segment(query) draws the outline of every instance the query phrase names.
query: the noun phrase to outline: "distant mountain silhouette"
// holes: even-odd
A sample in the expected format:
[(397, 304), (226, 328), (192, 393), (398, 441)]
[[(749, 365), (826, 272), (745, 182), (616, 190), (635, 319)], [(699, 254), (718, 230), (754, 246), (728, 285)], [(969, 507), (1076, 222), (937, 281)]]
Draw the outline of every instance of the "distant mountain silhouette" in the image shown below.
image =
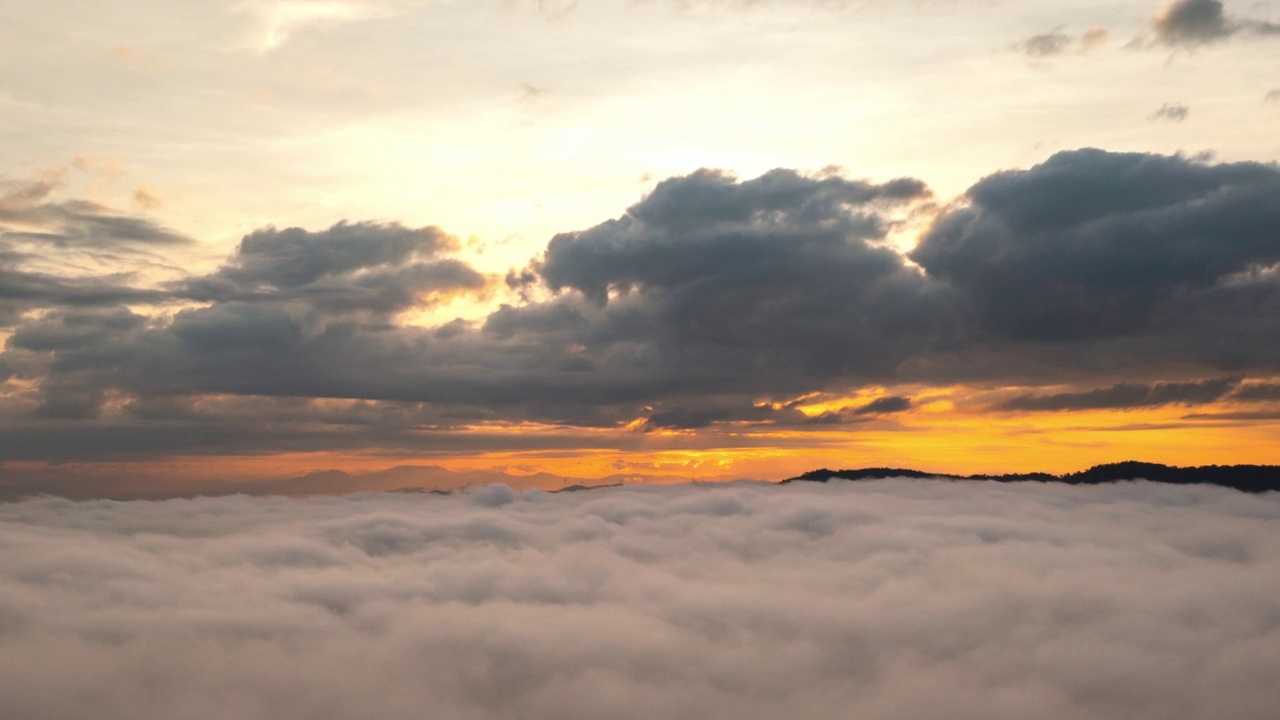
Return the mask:
[(924, 472), (912, 469), (888, 468), (870, 468), (837, 470), (819, 469), (782, 481), (783, 484), (800, 481), (825, 482), (832, 479), (851, 480), (855, 481), (902, 477), (953, 480), (989, 480), (1003, 482), (1058, 482), (1075, 485), (1097, 484), (1141, 479), (1159, 483), (1216, 485), (1251, 493), (1280, 491), (1280, 466), (1248, 465), (1181, 467), (1134, 461), (1098, 465), (1083, 471), (1061, 475), (1040, 472), (992, 475), (985, 474), (963, 475)]
[(594, 485), (576, 484), (570, 485), (556, 489), (549, 490), (552, 493), (568, 493), (609, 488), (621, 487), (624, 483), (620, 482)]

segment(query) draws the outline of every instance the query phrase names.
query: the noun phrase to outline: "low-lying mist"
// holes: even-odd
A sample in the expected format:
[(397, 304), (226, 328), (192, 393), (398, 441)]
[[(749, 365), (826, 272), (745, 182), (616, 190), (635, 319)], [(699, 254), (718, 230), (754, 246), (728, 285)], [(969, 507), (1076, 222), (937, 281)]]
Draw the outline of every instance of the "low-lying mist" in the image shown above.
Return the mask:
[(76, 502), (47, 498), (0, 505), (0, 696), (6, 717), (36, 720), (59, 718), (312, 718), (469, 718), (876, 719), (1275, 718), (1280, 670), (1280, 494), (1249, 495), (1215, 487), (1129, 483), (1095, 486), (890, 481), (625, 487), (556, 494), (491, 486), (456, 495), (367, 495), (299, 500), (232, 497), (156, 502)]

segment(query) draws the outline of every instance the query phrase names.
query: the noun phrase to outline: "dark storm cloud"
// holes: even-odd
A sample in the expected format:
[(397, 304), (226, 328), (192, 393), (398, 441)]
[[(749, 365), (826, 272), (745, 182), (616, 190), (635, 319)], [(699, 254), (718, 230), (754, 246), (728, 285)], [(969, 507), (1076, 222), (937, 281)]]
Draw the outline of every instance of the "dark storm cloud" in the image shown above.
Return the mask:
[(163, 301), (170, 298), (169, 293), (130, 287), (130, 277), (117, 275), (77, 278), (70, 278), (52, 274), (25, 270), (6, 263), (4, 258), (0, 256), (0, 327), (10, 326), (18, 321), (18, 316), (26, 310), (51, 307), (111, 307), (126, 303), (145, 304)]
[(124, 308), (105, 309), (90, 308), (62, 308), (21, 324), (7, 340), (5, 356), (10, 359), (16, 377), (39, 381), (39, 402), (32, 410), (35, 417), (89, 420), (97, 417), (108, 389), (120, 387), (119, 366), (127, 356), (129, 343), (136, 341), (147, 324), (146, 318)]
[[(247, 236), (223, 268), (148, 291), (129, 289), (126, 280), (44, 278), (50, 287), (24, 295), (15, 327), (0, 361), (0, 373), (24, 382), (0, 401), (0, 414), (10, 422), (0, 459), (86, 459), (115, 452), (234, 452), (237, 447), (323, 449), (327, 431), (335, 442), (431, 451), (472, 443), (467, 425), (531, 421), (578, 428), (695, 429), (725, 425), (799, 427), (813, 423), (870, 424), (910, 406), (896, 396), (813, 419), (788, 403), (812, 392), (845, 393), (872, 386), (983, 381), (1009, 385), (1099, 387), (1049, 397), (1029, 389), (1021, 403), (1117, 407), (1188, 402), (1226, 377), (1264, 377), (1280, 374), (1280, 169), (1269, 165), (1085, 149), (1057, 154), (1035, 168), (994, 173), (936, 215), (908, 261), (887, 242), (893, 230), (934, 210), (926, 186), (912, 178), (879, 183), (777, 170), (747, 181), (709, 170), (667, 180), (617, 218), (551, 239), (542, 257), (508, 275), (510, 303), (475, 321), (457, 320), (430, 329), (399, 324), (399, 312), (461, 293), (495, 293), (497, 282), (450, 256), (456, 243), (438, 230), (383, 223), (342, 223), (321, 231), (263, 229)], [(200, 302), (154, 318), (119, 305), (144, 303)], [(357, 412), (295, 401), (324, 398), (371, 403)], [(246, 413), (200, 401), (203, 396), (245, 399)], [(1187, 382), (1151, 384), (1161, 374)], [(12, 299), (21, 283), (0, 284)], [(0, 259), (20, 265), (19, 250)], [(15, 270), (33, 288), (34, 273)]]
[(145, 318), (124, 309), (105, 311), (80, 311), (62, 312), (49, 316), (55, 321), (28, 324), (18, 329), (9, 340), (8, 347), (39, 352), (47, 352), (72, 349), (99, 344), (119, 334), (137, 330), (145, 325)]
[(173, 294), (211, 303), (176, 313), (169, 322), (118, 328), (110, 337), (78, 333), (65, 326), (77, 319), (59, 311), (29, 321), (8, 353), (42, 381), (36, 416), (91, 417), (112, 390), (146, 404), (150, 398), (207, 394), (279, 397), (355, 398), (457, 409), (469, 407), (472, 421), (537, 421), (614, 428), (646, 417), (650, 427), (698, 427), (721, 420), (800, 421), (800, 413), (759, 410), (757, 398), (880, 376), (946, 331), (947, 303), (895, 252), (879, 244), (893, 225), (929, 197), (922, 182), (906, 179), (879, 184), (777, 171), (747, 182), (706, 171), (665, 181), (624, 216), (585, 231), (557, 236), (528, 274), (559, 294), (546, 301), (499, 308), (478, 329), (459, 322), (438, 330), (396, 326), (384, 316), (415, 301), (396, 289), (412, 277), (419, 300), (424, 289), (477, 290), (485, 279), (467, 267), (436, 255), (451, 245), (438, 231), (369, 224), (342, 224), (323, 232), (263, 230), (247, 237), (229, 263), (215, 273), (174, 284)]
[(1238, 34), (1271, 35), (1280, 34), (1280, 24), (1272, 22), (1238, 18), (1227, 15), (1223, 3), (1218, 0), (1174, 0), (1159, 11), (1151, 23), (1156, 42), (1169, 46), (1180, 47), (1194, 47), (1218, 42)]
[(213, 276), (249, 288), (295, 288), (310, 284), (325, 276), (338, 275), (371, 268), (402, 264), (414, 257), (431, 256), (443, 250), (456, 249), (457, 242), (436, 228), (413, 229), (394, 224), (341, 222), (324, 231), (312, 233), (297, 227), (280, 230), (272, 228), (255, 231), (241, 241), (231, 262)]
[[(744, 183), (718, 171), (702, 170), (689, 176), (662, 181), (645, 200), (629, 208), (625, 216), (582, 232), (559, 235), (551, 240), (538, 273), (553, 291), (570, 286), (602, 306), (610, 289), (625, 293), (633, 289), (676, 289), (710, 278), (724, 278), (723, 282), (769, 283), (777, 278), (814, 271), (801, 263), (832, 259), (840, 261), (852, 282), (894, 271), (900, 266), (892, 252), (866, 247), (864, 241), (881, 239), (889, 228), (881, 207), (924, 199), (928, 189), (918, 180), (902, 179), (879, 185), (833, 177), (817, 179), (780, 169)], [(796, 251), (799, 244), (816, 256), (811, 259)]]
[[(978, 320), (991, 334), (1008, 340), (1067, 342), (1141, 335), (1154, 332), (1180, 334), (1189, 323), (1220, 312), (1226, 324), (1214, 333), (1240, 348), (1258, 343), (1244, 332), (1244, 325), (1275, 325), (1275, 279), (1260, 277), (1233, 285), (1231, 277), (1280, 262), (1280, 206), (1267, 199), (1280, 196), (1280, 168), (1256, 163), (1207, 164), (1185, 158), (1087, 149), (1060, 153), (1033, 169), (993, 174), (970, 188), (961, 204), (941, 214), (910, 256), (934, 278), (951, 284), (972, 302)], [(1246, 313), (1238, 303), (1251, 303), (1254, 309)]]
[[(566, 291), (546, 302), (499, 308), (476, 331), (460, 328), (444, 335), (404, 328), (380, 330), (328, 319), (322, 327), (286, 308), (235, 301), (179, 313), (162, 338), (192, 371), (182, 373), (225, 391), (507, 405), (549, 401), (585, 405), (652, 402), (683, 393), (705, 396), (719, 392), (769, 393), (845, 372), (888, 366), (910, 346), (928, 339), (937, 307), (918, 273), (907, 268), (895, 252), (878, 246), (899, 211), (928, 196), (920, 182), (902, 179), (881, 185), (777, 171), (744, 183), (711, 171), (665, 181), (623, 217), (582, 232), (557, 236), (532, 272), (550, 289)], [(220, 354), (204, 373), (195, 369)], [(636, 407), (617, 419), (634, 420)]]
[(389, 313), (426, 303), (430, 298), (463, 291), (478, 291), (486, 287), (486, 278), (461, 261), (438, 258), (441, 253), (458, 249), (456, 241), (435, 227), (410, 228), (397, 224), (341, 222), (324, 231), (311, 232), (298, 228), (259, 230), (243, 238), (230, 262), (214, 274), (184, 282), (183, 292), (192, 298), (205, 301), (272, 302), (303, 301), (313, 308), (334, 312), (361, 310)]
[(1045, 395), (1021, 395), (999, 403), (995, 409), (1007, 411), (1050, 411), (1152, 407), (1174, 404), (1188, 405), (1205, 404), (1222, 399), (1240, 384), (1239, 378), (1221, 378), (1196, 382), (1143, 384), (1125, 383), (1083, 392), (1076, 392)]
[(1160, 108), (1155, 111), (1151, 117), (1152, 120), (1165, 120), (1173, 122), (1181, 122), (1185, 121), (1189, 114), (1189, 107), (1184, 104), (1178, 103), (1165, 103)]
[[(130, 310), (55, 310), (21, 325), (7, 345), (14, 364), (40, 380), (40, 400), (33, 412), (37, 418), (94, 418), (111, 389), (144, 396), (221, 392), (242, 394), (400, 398), (374, 388), (352, 389), (327, 378), (327, 358), (348, 358), (364, 341), (365, 326), (386, 327), (389, 315), (461, 292), (479, 292), (487, 286), (487, 279), (468, 265), (439, 255), (455, 248), (457, 243), (435, 228), (413, 229), (394, 224), (340, 223), (323, 232), (264, 229), (245, 237), (228, 264), (213, 274), (169, 284), (165, 290), (112, 296), (108, 291), (86, 297), (82, 305), (129, 302), (172, 302), (195, 300), (213, 304), (176, 313), (172, 321), (151, 327)], [(38, 307), (41, 299), (56, 307), (77, 304), (70, 290), (89, 281), (66, 281), (49, 289), (42, 297), (28, 298), (27, 307)], [(397, 365), (397, 358), (382, 357), (384, 364)]]
[(540, 344), (552, 341), (581, 348), (584, 358), (620, 374), (640, 371), (674, 391), (786, 392), (826, 378), (884, 373), (908, 354), (933, 340), (946, 321), (946, 305), (895, 251), (878, 245), (899, 215), (928, 197), (919, 181), (904, 179), (878, 185), (834, 177), (814, 178), (779, 170), (742, 183), (724, 174), (706, 171), (666, 181), (621, 217), (581, 232), (555, 236), (535, 270), (550, 290), (572, 290), (543, 305), (503, 309), (489, 319), (485, 331)]
[(1280, 663), (1276, 640), (1280, 603), (1280, 498), (1219, 488), (1129, 483), (1084, 487), (889, 480), (861, 483), (632, 487), (555, 494), (488, 487), (452, 495), (368, 495), (300, 501), (239, 497), (158, 502), (71, 502), (47, 498), (0, 505), (0, 695), (11, 718), (98, 718), (106, 720), (314, 718), (545, 720), (572, 718), (716, 720), (960, 718), (1273, 720)]

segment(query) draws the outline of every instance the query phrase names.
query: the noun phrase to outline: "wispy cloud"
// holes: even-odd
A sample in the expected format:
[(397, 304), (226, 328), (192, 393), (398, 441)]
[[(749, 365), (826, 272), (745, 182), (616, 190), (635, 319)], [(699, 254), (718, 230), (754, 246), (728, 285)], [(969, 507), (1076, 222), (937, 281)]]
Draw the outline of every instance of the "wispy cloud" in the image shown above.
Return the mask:
[(366, 19), (389, 13), (392, 9), (391, 4), (377, 0), (244, 0), (235, 6), (238, 11), (254, 16), (258, 23), (258, 34), (257, 42), (260, 50), (267, 51), (274, 50), (286, 43), (292, 34), (302, 29), (313, 26), (338, 24)]
[(999, 410), (1032, 411), (1052, 411), (1121, 408), (1150, 407), (1173, 404), (1192, 405), (1209, 403), (1221, 399), (1240, 384), (1239, 378), (1221, 378), (1191, 383), (1162, 383), (1150, 384), (1124, 383), (1094, 390), (1046, 395), (1021, 395), (997, 404)]
[(1051, 32), (1035, 35), (1028, 38), (1015, 46), (1016, 49), (1020, 50), (1029, 56), (1039, 58), (1057, 55), (1065, 52), (1075, 38), (1060, 31), (1056, 30)]
[(1180, 103), (1165, 103), (1152, 114), (1150, 120), (1163, 120), (1173, 122), (1182, 122), (1186, 120), (1189, 115), (1190, 110), (1187, 105)]
[(1021, 52), (1033, 59), (1043, 59), (1063, 55), (1069, 52), (1087, 53), (1108, 43), (1112, 35), (1107, 29), (1095, 26), (1087, 30), (1078, 36), (1067, 33), (1060, 29), (1031, 36), (1012, 46), (1014, 50)]

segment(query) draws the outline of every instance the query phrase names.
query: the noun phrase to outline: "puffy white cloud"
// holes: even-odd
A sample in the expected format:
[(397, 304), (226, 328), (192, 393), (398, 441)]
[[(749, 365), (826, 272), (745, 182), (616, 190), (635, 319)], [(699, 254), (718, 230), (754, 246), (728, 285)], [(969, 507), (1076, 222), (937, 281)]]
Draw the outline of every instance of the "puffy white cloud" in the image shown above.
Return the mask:
[(1280, 496), (1140, 483), (1104, 486), (879, 481), (866, 483), (635, 487), (557, 494), (486, 487), (460, 496), (373, 495), (304, 500), (229, 498), (119, 503), (36, 499), (0, 506), (0, 690), (8, 716), (26, 718), (588, 718), (1272, 718), (1280, 659)]

